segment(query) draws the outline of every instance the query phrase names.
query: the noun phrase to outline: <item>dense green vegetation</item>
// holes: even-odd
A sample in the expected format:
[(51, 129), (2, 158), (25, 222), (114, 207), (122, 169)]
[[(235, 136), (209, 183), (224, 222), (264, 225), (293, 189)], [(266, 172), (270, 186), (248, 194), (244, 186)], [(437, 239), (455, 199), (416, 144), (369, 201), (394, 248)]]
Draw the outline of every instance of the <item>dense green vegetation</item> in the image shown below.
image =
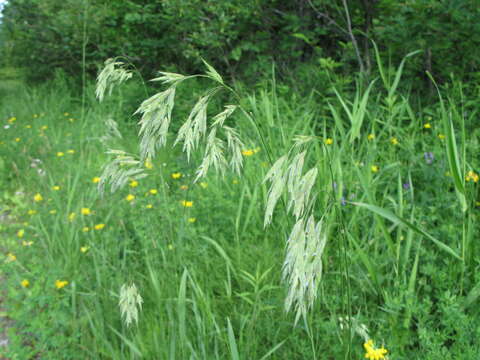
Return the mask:
[(9, 318), (9, 347), (0, 348), (0, 357), (10, 359), (399, 359), (477, 359), (480, 352), (480, 248), (478, 244), (480, 200), (479, 186), (478, 71), (479, 8), (470, 1), (347, 1), (290, 1), (105, 1), (9, 0), (1, 26), (0, 123), (0, 267), (2, 319)]

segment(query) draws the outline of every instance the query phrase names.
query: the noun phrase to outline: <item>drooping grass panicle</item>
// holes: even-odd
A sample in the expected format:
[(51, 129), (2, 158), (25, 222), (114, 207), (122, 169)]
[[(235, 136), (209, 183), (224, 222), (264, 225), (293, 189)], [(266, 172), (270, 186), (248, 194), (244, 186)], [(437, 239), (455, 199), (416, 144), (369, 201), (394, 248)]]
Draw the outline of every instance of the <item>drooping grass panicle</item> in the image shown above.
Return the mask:
[(322, 228), (322, 220), (316, 223), (312, 214), (306, 222), (304, 217), (299, 219), (294, 226), (287, 242), (287, 252), (285, 261), (283, 267), (283, 279), (287, 281), (289, 289), (285, 304), (285, 309), (287, 312), (294, 308), (296, 312), (295, 324), (301, 316), (306, 316), (307, 312), (314, 302), (316, 298), (319, 283), (321, 279), (322, 271), (322, 261), (321, 257), (326, 243), (326, 234)]
[(105, 61), (105, 66), (102, 70), (97, 77), (96, 94), (97, 99), (101, 102), (104, 98), (106, 91), (110, 95), (114, 87), (126, 81), (132, 77), (132, 72), (127, 69), (125, 63), (116, 60), (116, 58), (110, 58)]
[(122, 139), (122, 135), (118, 128), (118, 124), (115, 120), (111, 118), (107, 118), (105, 122), (106, 131), (104, 135), (100, 138), (100, 140), (104, 146), (107, 146), (108, 141), (114, 139)]
[(133, 282), (131, 285), (123, 284), (120, 289), (119, 304), (121, 315), (124, 320), (126, 327), (130, 326), (133, 322), (138, 323), (138, 319), (139, 311), (142, 307), (143, 300), (136, 286)]
[(174, 84), (166, 90), (156, 94), (144, 101), (136, 111), (134, 114), (142, 113), (142, 117), (139, 123), (140, 127), (139, 136), (141, 137), (140, 144), (140, 156), (142, 160), (154, 157), (158, 149), (166, 144), (168, 132), (171, 121), (171, 116), (174, 105), (175, 92), (176, 88)]
[(191, 153), (196, 149), (201, 138), (205, 136), (207, 129), (207, 108), (210, 100), (222, 87), (217, 87), (212, 89), (211, 89), (197, 101), (184, 124), (180, 128), (176, 139), (174, 143), (174, 147), (178, 143), (183, 141), (183, 150), (187, 155), (187, 159), (190, 160)]
[(217, 131), (217, 127), (212, 127), (209, 134), (207, 138), (206, 148), (204, 156), (200, 166), (198, 167), (195, 182), (206, 175), (211, 166), (213, 166), (217, 172), (224, 173), (228, 163), (225, 157), (224, 153), (225, 145), (224, 141), (216, 136)]
[(140, 179), (146, 177), (145, 169), (142, 166), (142, 162), (136, 159), (132, 156), (121, 150), (109, 150), (106, 154), (115, 155), (114, 159), (105, 166), (102, 173), (98, 187), (100, 193), (103, 194), (105, 190), (106, 185), (109, 184), (112, 193), (126, 184), (130, 179)]
[(240, 138), (238, 132), (233, 128), (226, 126), (222, 127), (226, 136), (227, 141), (228, 151), (231, 156), (230, 161), (230, 166), (231, 170), (239, 175), (241, 171), (243, 164), (242, 147), (243, 149), (244, 145)]

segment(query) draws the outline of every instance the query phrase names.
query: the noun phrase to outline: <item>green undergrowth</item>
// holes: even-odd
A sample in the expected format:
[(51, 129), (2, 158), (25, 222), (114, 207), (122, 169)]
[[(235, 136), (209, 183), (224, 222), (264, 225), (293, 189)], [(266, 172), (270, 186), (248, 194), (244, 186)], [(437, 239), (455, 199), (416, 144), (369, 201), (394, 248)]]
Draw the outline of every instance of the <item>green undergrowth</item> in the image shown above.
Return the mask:
[[(189, 163), (179, 147), (171, 147), (173, 138), (146, 167), (147, 176), (113, 193), (99, 194), (96, 182), (108, 158), (105, 147), (106, 119), (115, 119), (122, 136), (113, 142), (130, 153), (137, 153), (137, 116), (131, 115), (145, 97), (143, 87), (135, 81), (116, 91), (102, 105), (95, 102), (93, 85), (86, 88), (86, 108), (63, 79), (35, 88), (22, 87), (1, 99), (0, 158), (1, 212), (8, 220), (0, 224), (1, 277), (5, 277), (7, 315), (15, 322), (9, 333), (11, 344), (2, 356), (13, 359), (352, 359), (364, 358), (362, 330), (379, 347), (386, 347), (388, 359), (476, 359), (480, 350), (478, 213), (479, 133), (474, 124), (479, 105), (462, 94), (460, 83), (442, 91), (445, 110), (437, 102), (418, 106), (418, 101), (409, 101), (408, 93), (398, 94), (387, 78), (374, 82), (369, 95), (364, 97), (366, 87), (358, 91), (358, 102), (354, 104), (355, 88), (304, 95), (287, 88), (280, 94), (274, 82), (267, 82), (251, 92), (243, 91), (240, 102), (257, 121), (264, 141), (239, 114), (234, 120), (245, 144), (242, 174), (210, 175), (194, 184), (195, 172), (202, 158), (195, 154)], [(286, 239), (295, 221), (280, 207), (275, 212), (272, 225), (264, 229), (263, 219), (268, 188), (262, 182), (273, 160), (287, 153), (295, 135), (318, 135), (318, 142), (310, 148), (310, 162), (318, 168), (318, 217), (330, 207), (324, 226), (327, 242), (323, 257), (323, 275), (315, 304), (306, 318), (294, 325), (295, 315), (284, 311), (286, 288), (281, 279)], [(135, 283), (143, 300), (137, 323), (124, 325), (118, 305), (121, 285)], [(205, 85), (200, 80), (180, 91), (172, 121), (172, 133), (177, 132)], [(455, 141), (466, 206), (463, 210), (447, 154), (447, 141)], [(209, 117), (223, 105), (220, 100), (209, 108)], [(450, 135), (445, 125), (451, 122), (455, 131)]]

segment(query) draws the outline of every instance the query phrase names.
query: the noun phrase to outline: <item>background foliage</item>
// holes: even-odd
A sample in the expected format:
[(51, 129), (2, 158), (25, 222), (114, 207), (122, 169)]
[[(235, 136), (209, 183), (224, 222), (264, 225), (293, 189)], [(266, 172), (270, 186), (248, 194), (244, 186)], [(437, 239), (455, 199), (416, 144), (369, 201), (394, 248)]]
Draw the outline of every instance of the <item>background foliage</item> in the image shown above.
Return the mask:
[(356, 56), (349, 32), (348, 21), (342, 0), (296, 0), (292, 1), (270, 0), (227, 1), (171, 0), (159, 1), (141, 0), (110, 1), (106, 0), (10, 0), (5, 7), (1, 31), (2, 65), (8, 67), (14, 64), (23, 68), (28, 78), (38, 80), (49, 78), (58, 68), (80, 78), (82, 46), (86, 43), (86, 66), (90, 75), (96, 75), (97, 68), (107, 57), (126, 55), (145, 73), (150, 74), (159, 69), (171, 68), (188, 71), (199, 70), (200, 55), (229, 76), (258, 79), (275, 62), (281, 73), (294, 74), (299, 66), (309, 65), (318, 66), (321, 58), (331, 58), (342, 66), (341, 71), (346, 74), (358, 70), (359, 61), (363, 61), (367, 73), (372, 71), (372, 40), (377, 43), (383, 55), (394, 63), (412, 50), (422, 50), (422, 54), (410, 64), (406, 74), (412, 81), (428, 70), (444, 82), (452, 72), (462, 79), (478, 78), (478, 66), (480, 34), (480, 8), (475, 1), (465, 0), (445, 1), (431, 0), (399, 1), (385, 0), (358, 0), (348, 1), (352, 32), (358, 44), (360, 58)]

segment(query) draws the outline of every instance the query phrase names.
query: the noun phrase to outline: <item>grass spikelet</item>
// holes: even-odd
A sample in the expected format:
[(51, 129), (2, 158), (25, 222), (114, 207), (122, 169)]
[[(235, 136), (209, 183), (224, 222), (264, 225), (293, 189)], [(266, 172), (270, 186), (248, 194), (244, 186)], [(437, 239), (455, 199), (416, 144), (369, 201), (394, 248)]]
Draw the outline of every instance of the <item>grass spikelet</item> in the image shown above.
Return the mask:
[(152, 158), (155, 156), (157, 150), (166, 144), (169, 127), (171, 120), (171, 114), (174, 106), (175, 86), (172, 86), (164, 91), (156, 94), (144, 101), (136, 111), (135, 114), (141, 113), (142, 117), (139, 123), (140, 125), (140, 129), (139, 134), (141, 138), (140, 145), (140, 151), (141, 159)]
[(114, 58), (110, 58), (105, 61), (105, 66), (99, 74), (97, 78), (97, 84), (95, 93), (98, 100), (102, 102), (106, 92), (110, 95), (114, 87), (126, 81), (132, 77), (132, 73), (126, 69), (126, 67), (124, 63), (118, 61)]
[(123, 151), (119, 150), (109, 150), (107, 154), (115, 155), (114, 160), (109, 163), (104, 167), (100, 182), (98, 184), (99, 193), (103, 194), (107, 183), (109, 184), (112, 193), (125, 185), (132, 179), (141, 179), (148, 175), (144, 171), (143, 167), (141, 166), (142, 162), (129, 155)]

